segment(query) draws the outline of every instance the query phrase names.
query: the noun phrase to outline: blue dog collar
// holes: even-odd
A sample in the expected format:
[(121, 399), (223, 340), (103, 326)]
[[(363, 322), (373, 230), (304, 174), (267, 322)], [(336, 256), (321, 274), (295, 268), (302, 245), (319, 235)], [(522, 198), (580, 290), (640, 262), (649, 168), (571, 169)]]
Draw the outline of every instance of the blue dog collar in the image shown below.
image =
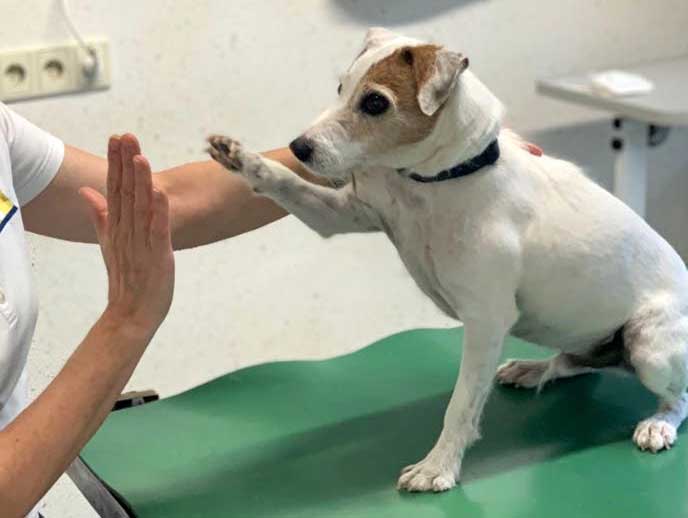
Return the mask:
[(433, 183), (463, 177), (478, 171), (484, 167), (494, 164), (500, 158), (500, 147), (496, 138), (487, 146), (483, 152), (476, 156), (449, 169), (443, 170), (437, 174), (432, 176), (423, 176), (417, 173), (408, 173), (403, 168), (398, 171), (404, 173), (411, 179), (417, 182), (424, 183)]

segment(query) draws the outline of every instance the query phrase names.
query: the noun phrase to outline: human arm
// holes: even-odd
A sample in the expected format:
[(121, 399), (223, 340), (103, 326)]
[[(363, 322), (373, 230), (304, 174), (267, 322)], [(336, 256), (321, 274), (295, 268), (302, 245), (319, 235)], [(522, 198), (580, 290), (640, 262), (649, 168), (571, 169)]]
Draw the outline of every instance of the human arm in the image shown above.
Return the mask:
[[(156, 188), (166, 193), (170, 202), (172, 237), (174, 249), (189, 248), (225, 239), (260, 227), (287, 215), (284, 210), (268, 198), (256, 195), (241, 177), (230, 174), (216, 162), (211, 160), (186, 164), (154, 174), (153, 179)], [(66, 146), (63, 162), (55, 178), (40, 194), (22, 209), (25, 226), (29, 231), (66, 240), (84, 242), (95, 242), (95, 234), (88, 220), (88, 215), (78, 196), (78, 189), (85, 185), (103, 193), (106, 188), (105, 182), (107, 163), (104, 159), (70, 146)], [(266, 152), (265, 156), (280, 162), (306, 179), (317, 182), (315, 178), (304, 169), (288, 149), (284, 148)], [(137, 139), (132, 134), (121, 137), (123, 151), (129, 158), (141, 153)]]
[[(172, 299), (174, 276), (174, 263), (169, 230), (169, 208), (166, 196), (153, 188), (149, 165), (142, 156), (127, 158), (122, 156), (118, 139), (112, 139), (110, 145), (107, 201), (96, 191), (87, 188), (80, 191), (87, 203), (107, 268), (109, 289), (107, 308), (61, 371), (44, 392), (0, 433), (0, 508), (3, 516), (22, 517), (28, 512), (64, 471), (106, 417), (166, 314)], [(122, 196), (121, 192), (132, 192), (134, 196)]]

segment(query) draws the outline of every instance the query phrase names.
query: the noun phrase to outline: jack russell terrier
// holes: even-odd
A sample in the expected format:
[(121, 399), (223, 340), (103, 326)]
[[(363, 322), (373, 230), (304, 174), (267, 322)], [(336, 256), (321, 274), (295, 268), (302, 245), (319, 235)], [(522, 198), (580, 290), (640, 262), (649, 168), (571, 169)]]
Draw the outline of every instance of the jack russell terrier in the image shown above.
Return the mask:
[[(308, 183), (280, 164), (243, 149), (235, 140), (219, 136), (209, 138), (211, 157), (230, 170), (243, 176), (257, 193), (268, 196), (324, 237), (351, 232), (386, 232), (418, 286), (446, 314), (463, 322), (465, 329), (461, 368), (437, 442), (424, 459), (403, 469), (397, 487), (410, 491), (445, 491), (457, 484), (465, 449), (479, 437), (479, 421), (495, 375), (499, 383), (538, 388), (550, 380), (577, 375), (606, 367), (625, 367), (659, 398), (658, 412), (639, 423), (632, 438), (639, 448), (653, 452), (670, 448), (688, 411), (688, 272), (673, 248), (628, 207), (585, 176), (574, 164), (548, 156), (534, 157), (515, 135), (500, 129), (504, 110), (501, 103), (468, 69), (468, 58), (444, 48), (375, 28), (366, 34), (364, 47), (340, 81), (338, 101), (289, 146), (294, 154), (312, 172), (333, 181), (334, 188)], [(512, 360), (497, 367), (507, 333), (557, 350), (552, 359), (537, 361)]]

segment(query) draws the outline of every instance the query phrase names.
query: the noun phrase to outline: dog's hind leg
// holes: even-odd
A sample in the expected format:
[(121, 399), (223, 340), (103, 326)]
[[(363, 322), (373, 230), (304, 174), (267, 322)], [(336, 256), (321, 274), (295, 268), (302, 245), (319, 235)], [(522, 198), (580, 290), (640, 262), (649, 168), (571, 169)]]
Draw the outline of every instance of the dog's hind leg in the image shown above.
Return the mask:
[(521, 360), (511, 359), (502, 364), (497, 370), (496, 381), (504, 385), (511, 385), (521, 388), (538, 388), (550, 381), (562, 378), (571, 377), (596, 371), (596, 368), (577, 364), (569, 354), (560, 353), (548, 359), (538, 360)]
[(678, 428), (685, 419), (688, 413), (688, 395), (684, 393), (678, 398), (670, 402), (664, 401), (660, 406), (659, 411), (649, 418), (642, 421), (637, 425), (633, 437), (633, 441), (640, 449), (650, 451), (655, 453), (664, 449), (668, 449), (672, 446), (676, 439)]
[(655, 452), (670, 448), (676, 439), (677, 430), (688, 414), (688, 398), (686, 391), (688, 384), (688, 316), (685, 311), (685, 305), (672, 300), (658, 300), (646, 305), (625, 327), (624, 339), (630, 364), (633, 366), (641, 382), (650, 390), (658, 396), (660, 404), (657, 412), (637, 425), (632, 439), (640, 449)]
[(625, 361), (624, 354), (623, 329), (619, 329), (609, 340), (603, 341), (590, 347), (580, 353), (560, 353), (548, 359), (542, 360), (509, 360), (500, 366), (497, 372), (496, 379), (498, 383), (508, 385), (525, 388), (542, 388), (547, 382), (562, 378), (566, 378), (594, 372), (603, 368), (624, 366)]

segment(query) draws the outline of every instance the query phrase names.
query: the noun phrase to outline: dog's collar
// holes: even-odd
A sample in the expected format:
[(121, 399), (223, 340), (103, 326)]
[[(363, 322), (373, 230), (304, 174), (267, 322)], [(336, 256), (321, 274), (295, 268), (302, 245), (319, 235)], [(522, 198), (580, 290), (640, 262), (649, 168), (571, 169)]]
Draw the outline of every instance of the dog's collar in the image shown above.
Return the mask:
[(496, 138), (478, 155), (449, 169), (443, 170), (432, 176), (425, 176), (403, 169), (397, 170), (414, 181), (422, 183), (428, 183), (439, 182), (466, 176), (476, 172), (486, 166), (494, 164), (500, 158), (500, 147)]

